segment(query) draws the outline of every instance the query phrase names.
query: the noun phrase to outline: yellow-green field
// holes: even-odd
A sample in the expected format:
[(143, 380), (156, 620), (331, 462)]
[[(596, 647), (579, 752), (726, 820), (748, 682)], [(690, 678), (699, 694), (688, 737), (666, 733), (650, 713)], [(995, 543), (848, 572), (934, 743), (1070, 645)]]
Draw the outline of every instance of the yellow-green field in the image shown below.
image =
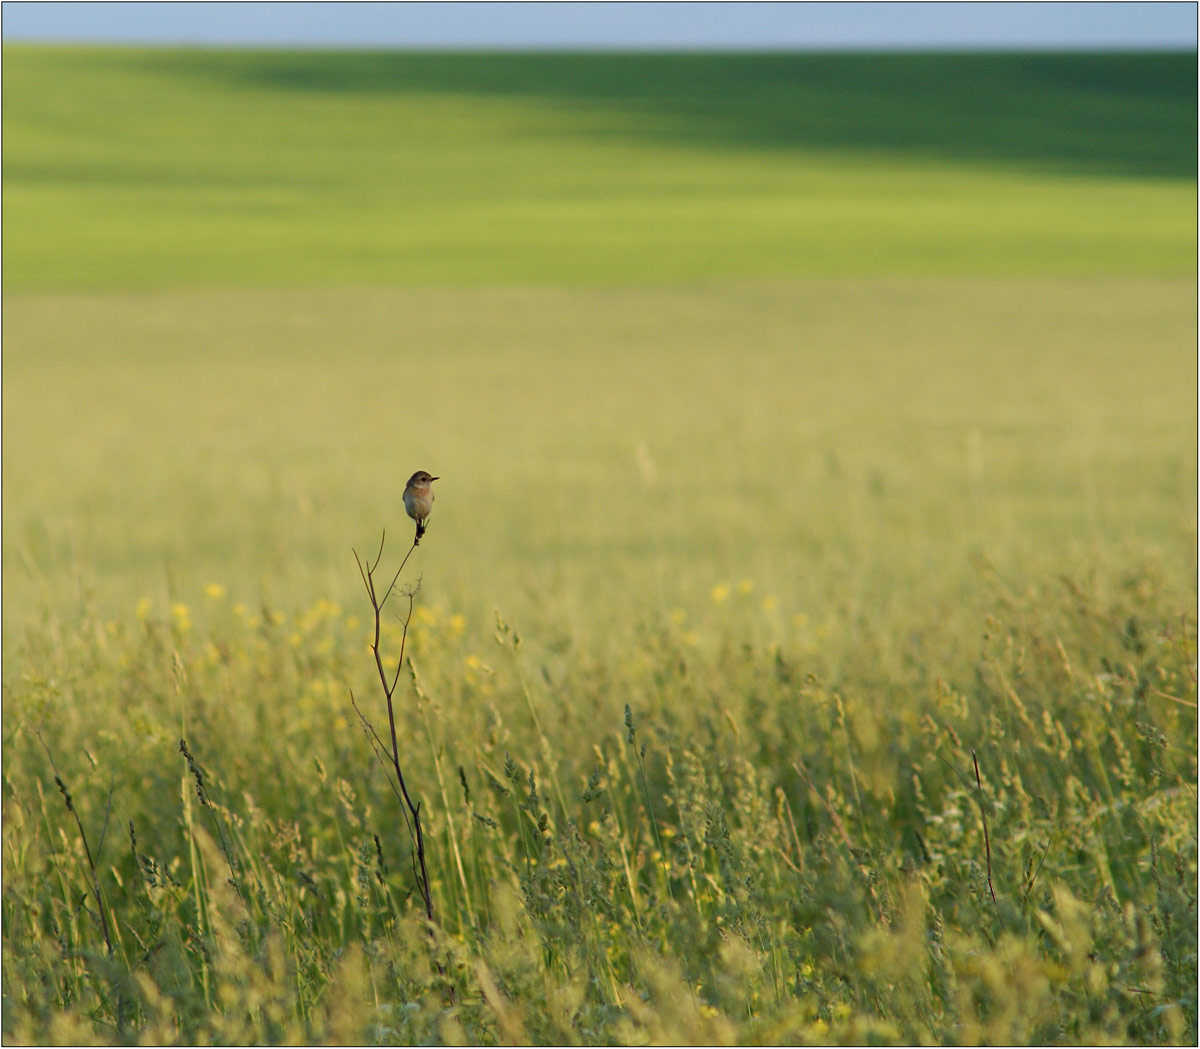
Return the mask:
[[(4, 48), (3, 588), (4, 1034), (6, 1042), (929, 1043), (1190, 1043), (1196, 1039), (1196, 220), (1194, 55), (465, 55)], [(403, 574), (420, 582), (397, 696), (401, 762), (424, 818), (435, 923), (425, 924), (401, 808), (349, 699), (387, 736), (386, 711), (368, 644), (370, 612), (351, 548), (396, 570), (413, 537), (399, 494), (417, 467), (440, 475), (431, 527)], [(382, 653), (401, 649), (392, 603)]]

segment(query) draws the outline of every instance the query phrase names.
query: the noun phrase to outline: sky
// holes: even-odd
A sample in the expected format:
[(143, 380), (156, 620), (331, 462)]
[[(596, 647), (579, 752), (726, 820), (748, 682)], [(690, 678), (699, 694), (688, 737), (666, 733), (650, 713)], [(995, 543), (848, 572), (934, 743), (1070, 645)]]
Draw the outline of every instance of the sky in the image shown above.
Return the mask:
[(632, 3), (556, 2), (534, 3), (358, 3), (31, 2), (6, 0), (0, 8), (0, 29), (4, 42), (35, 41), (230, 45), (453, 48), (685, 48), (776, 49), (965, 48), (1196, 48), (1197, 4), (1192, 2), (908, 3)]

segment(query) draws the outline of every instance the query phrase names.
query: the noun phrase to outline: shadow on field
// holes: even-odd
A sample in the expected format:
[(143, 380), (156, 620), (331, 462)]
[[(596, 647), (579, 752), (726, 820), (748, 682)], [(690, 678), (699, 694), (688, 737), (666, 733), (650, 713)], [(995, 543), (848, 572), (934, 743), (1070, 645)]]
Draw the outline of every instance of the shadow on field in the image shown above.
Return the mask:
[(869, 149), (940, 158), (1022, 164), (1043, 170), (1118, 175), (1194, 177), (1197, 56), (1191, 53), (655, 53), (519, 53), (155, 51), (140, 56), (146, 67), (169, 76), (193, 75), (268, 90), (374, 94), (443, 93), (539, 99), (619, 119), (595, 122), (590, 133), (731, 147)]

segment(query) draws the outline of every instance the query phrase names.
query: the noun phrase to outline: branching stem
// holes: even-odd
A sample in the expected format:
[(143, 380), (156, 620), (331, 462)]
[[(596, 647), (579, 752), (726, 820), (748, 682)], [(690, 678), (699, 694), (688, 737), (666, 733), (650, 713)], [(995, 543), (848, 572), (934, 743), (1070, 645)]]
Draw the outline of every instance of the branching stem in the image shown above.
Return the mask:
[[(407, 826), (414, 842), (416, 857), (414, 873), (424, 904), (427, 919), (432, 923), (434, 919), (434, 909), (426, 859), (425, 839), (421, 816), (421, 802), (414, 802), (407, 788), (399, 755), (394, 696), (404, 661), (408, 628), (413, 614), (415, 597), (420, 588), (420, 581), (403, 592), (408, 599), (408, 607), (403, 619), (401, 644), (394, 671), (390, 673), (384, 664), (380, 649), (382, 611), (393, 592), (404, 568), (417, 545), (414, 540), (381, 599), (376, 588), (374, 575), (380, 564), (386, 539), (385, 530), (375, 560), (368, 564), (353, 551), (374, 614), (374, 631), (371, 645), (377, 671), (386, 702), (391, 746), (390, 761), (404, 806)], [(382, 743), (372, 727), (371, 733), (377, 743)]]

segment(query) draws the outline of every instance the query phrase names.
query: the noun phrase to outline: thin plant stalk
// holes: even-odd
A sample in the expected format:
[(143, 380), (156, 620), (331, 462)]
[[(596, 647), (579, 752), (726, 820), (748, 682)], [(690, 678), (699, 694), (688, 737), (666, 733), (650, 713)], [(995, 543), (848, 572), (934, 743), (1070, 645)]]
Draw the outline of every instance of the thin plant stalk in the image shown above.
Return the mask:
[(421, 803), (413, 801), (407, 787), (399, 755), (394, 697), (404, 660), (408, 629), (413, 615), (415, 597), (420, 588), (420, 581), (401, 592), (408, 598), (407, 612), (402, 619), (402, 633), (401, 644), (394, 671), (390, 673), (384, 664), (380, 649), (381, 628), (383, 608), (393, 593), (402, 572), (417, 545), (415, 539), (380, 599), (375, 582), (375, 575), (382, 557), (386, 536), (385, 530), (374, 562), (366, 563), (354, 550), (354, 555), (373, 611), (374, 629), (371, 646), (377, 671), (386, 702), (391, 746), (391, 766), (403, 800), (407, 824), (414, 843), (416, 855), (416, 882), (421, 894), (427, 919), (432, 924), (434, 920), (434, 907), (427, 865), (424, 830), (421, 817)]

